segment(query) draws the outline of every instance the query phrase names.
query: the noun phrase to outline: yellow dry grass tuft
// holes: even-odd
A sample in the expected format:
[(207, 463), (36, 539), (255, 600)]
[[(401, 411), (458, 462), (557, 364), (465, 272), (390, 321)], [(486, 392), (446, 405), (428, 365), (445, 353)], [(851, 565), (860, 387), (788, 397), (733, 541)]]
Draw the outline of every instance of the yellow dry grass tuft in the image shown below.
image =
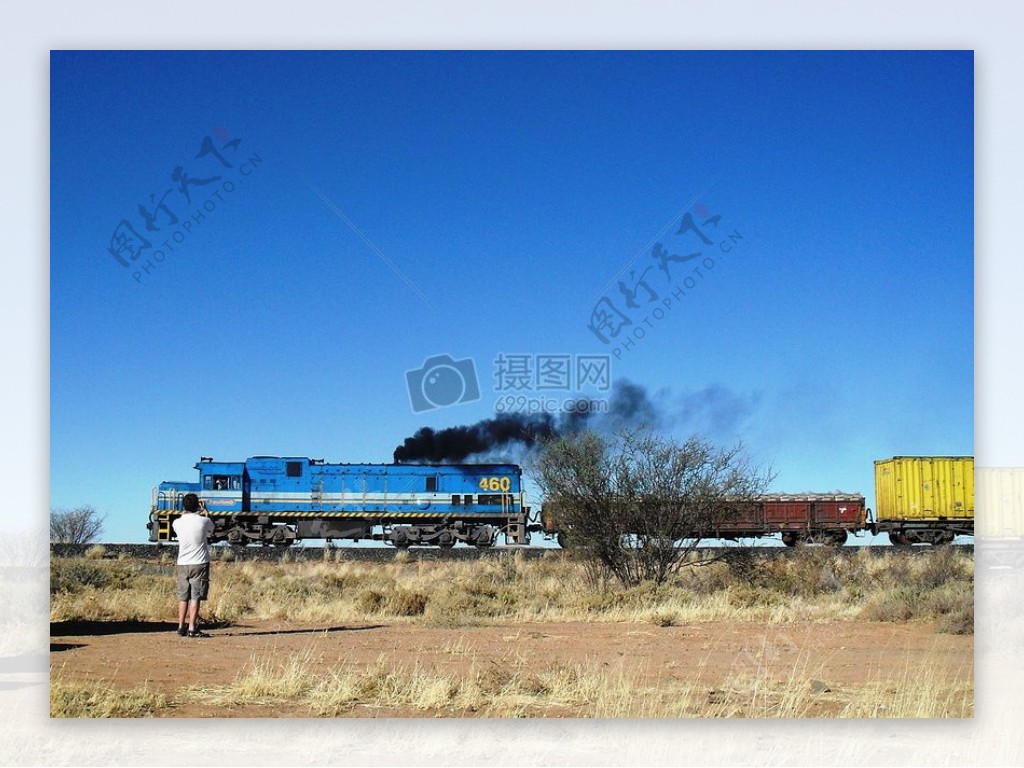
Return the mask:
[(108, 718), (149, 717), (167, 705), (166, 697), (145, 687), (127, 690), (115, 688), (104, 682), (67, 681), (58, 677), (50, 680), (50, 716), (54, 718)]

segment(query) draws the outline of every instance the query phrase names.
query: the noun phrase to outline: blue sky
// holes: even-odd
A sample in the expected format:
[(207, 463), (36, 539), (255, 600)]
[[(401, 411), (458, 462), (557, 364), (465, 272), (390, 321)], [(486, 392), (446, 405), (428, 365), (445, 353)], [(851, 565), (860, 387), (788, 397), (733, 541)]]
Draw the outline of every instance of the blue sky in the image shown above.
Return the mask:
[[(419, 427), (469, 423), (494, 413), (493, 360), (499, 353), (613, 354), (587, 327), (596, 301), (605, 294), (624, 310), (618, 290), (603, 290), (636, 255), (639, 267), (653, 266), (649, 243), (659, 240), (674, 254), (697, 241), (675, 233), (683, 210), (721, 216), (708, 256), (729, 231), (743, 236), (634, 346), (612, 361), (613, 377), (642, 384), (671, 415), (675, 435), (702, 428), (720, 442), (742, 437), (755, 457), (776, 467), (776, 490), (861, 491), (873, 502), (872, 461), (894, 455), (973, 453), (973, 55), (969, 52), (356, 53), (58, 52), (51, 56), (51, 506), (92, 504), (108, 515), (107, 539), (143, 540), (151, 487), (163, 479), (191, 479), (199, 455), (238, 460), (254, 454), (309, 455), (336, 461), (388, 461), (395, 446)], [(476, 361), (482, 399), (418, 414), (411, 410), (404, 374), (438, 352)], [(152, 245), (140, 261), (125, 269), (106, 249), (123, 219)], [(177, 230), (183, 240), (137, 282), (131, 275)], [(164, 200), (179, 224), (160, 211), (149, 233), (137, 207), (170, 191)], [(198, 184), (188, 185), (190, 205), (171, 178), (178, 165)], [(671, 287), (655, 267), (647, 279), (662, 301)], [(197, 152), (207, 135), (232, 168)], [(633, 326), (658, 304), (639, 295)], [(737, 417), (717, 418), (719, 405)]]

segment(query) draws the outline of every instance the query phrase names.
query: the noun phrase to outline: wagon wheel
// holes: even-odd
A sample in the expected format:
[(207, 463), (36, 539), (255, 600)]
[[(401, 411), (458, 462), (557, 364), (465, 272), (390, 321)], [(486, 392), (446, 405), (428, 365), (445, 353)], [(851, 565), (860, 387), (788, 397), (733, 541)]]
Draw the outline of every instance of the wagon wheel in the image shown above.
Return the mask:
[(790, 547), (794, 547), (798, 544), (798, 539), (796, 535), (783, 533), (782, 538), (782, 542), (785, 546)]
[(890, 531), (888, 535), (891, 543), (896, 546), (911, 546), (911, 541), (904, 533), (897, 531)]
[(831, 543), (836, 546), (842, 546), (847, 543), (848, 533), (846, 530), (842, 529), (841, 530), (833, 531), (831, 535)]
[(566, 535), (562, 532), (558, 532), (556, 535), (556, 540), (559, 547), (563, 549), (567, 549), (568, 544)]

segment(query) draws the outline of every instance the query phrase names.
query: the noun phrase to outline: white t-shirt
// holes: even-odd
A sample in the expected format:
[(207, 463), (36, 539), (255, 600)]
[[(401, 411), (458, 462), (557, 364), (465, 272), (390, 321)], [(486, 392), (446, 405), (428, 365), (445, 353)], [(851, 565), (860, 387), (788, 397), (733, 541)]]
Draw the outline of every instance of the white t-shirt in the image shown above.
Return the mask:
[(179, 548), (177, 561), (178, 565), (194, 565), (210, 563), (210, 556), (207, 540), (216, 527), (210, 518), (194, 513), (185, 513), (173, 522), (173, 527), (179, 542)]

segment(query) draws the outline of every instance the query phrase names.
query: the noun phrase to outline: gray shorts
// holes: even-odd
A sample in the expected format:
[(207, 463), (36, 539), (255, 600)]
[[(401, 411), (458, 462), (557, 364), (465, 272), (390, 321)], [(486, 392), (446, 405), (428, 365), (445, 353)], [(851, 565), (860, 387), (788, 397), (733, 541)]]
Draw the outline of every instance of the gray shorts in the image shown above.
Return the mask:
[(193, 565), (177, 565), (177, 594), (179, 601), (191, 601), (207, 599), (209, 587), (209, 563)]

